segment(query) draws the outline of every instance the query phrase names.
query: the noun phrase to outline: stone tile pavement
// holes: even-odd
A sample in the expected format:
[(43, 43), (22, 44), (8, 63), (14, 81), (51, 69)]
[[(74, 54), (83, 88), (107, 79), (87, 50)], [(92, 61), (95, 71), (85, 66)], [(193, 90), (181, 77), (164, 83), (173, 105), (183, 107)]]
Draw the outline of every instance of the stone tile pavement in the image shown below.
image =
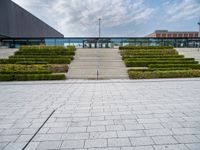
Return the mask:
[(200, 79), (176, 79), (172, 80), (142, 80), (138, 81), (122, 80), (92, 81), (71, 80), (67, 81), (37, 82), (16, 82), (0, 83), (0, 149), (7, 150), (19, 150), (24, 147), (53, 111), (56, 110), (55, 112), (36, 135), (29, 144), (26, 150), (46, 150), (44, 149), (65, 150), (71, 149), (80, 150), (169, 150), (200, 150)]

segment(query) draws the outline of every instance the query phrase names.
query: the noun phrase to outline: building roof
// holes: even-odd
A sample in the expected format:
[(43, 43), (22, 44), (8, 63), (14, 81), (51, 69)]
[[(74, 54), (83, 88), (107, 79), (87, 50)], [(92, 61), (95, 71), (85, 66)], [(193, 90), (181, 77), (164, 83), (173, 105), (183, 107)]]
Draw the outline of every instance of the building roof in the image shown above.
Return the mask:
[(16, 38), (49, 38), (51, 37), (60, 38), (64, 37), (63, 34), (62, 34), (53, 28), (36, 17), (12, 1), (10, 0), (0, 0), (0, 21), (1, 19), (0, 28), (0, 35), (5, 37)]

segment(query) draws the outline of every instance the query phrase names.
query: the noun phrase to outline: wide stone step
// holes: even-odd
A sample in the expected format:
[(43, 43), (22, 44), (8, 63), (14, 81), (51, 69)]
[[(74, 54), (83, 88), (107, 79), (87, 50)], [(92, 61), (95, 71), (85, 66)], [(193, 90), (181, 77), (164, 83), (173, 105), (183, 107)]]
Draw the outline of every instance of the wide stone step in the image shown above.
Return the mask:
[(73, 61), (72, 62), (69, 67), (69, 70), (66, 76), (70, 79), (96, 79), (98, 73), (99, 78), (102, 79), (128, 79), (127, 69), (126, 68), (119, 53), (119, 50), (115, 49), (78, 49), (75, 56)]

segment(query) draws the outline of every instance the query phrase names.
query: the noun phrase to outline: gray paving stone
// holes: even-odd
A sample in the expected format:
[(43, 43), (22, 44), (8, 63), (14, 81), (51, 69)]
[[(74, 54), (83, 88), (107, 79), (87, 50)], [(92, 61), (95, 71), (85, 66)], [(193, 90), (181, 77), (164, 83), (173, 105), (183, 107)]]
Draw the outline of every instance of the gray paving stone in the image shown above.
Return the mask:
[(62, 140), (74, 140), (79, 139), (77, 140), (85, 139), (89, 139), (89, 133), (66, 133), (68, 134), (64, 134), (62, 137)]
[(83, 148), (84, 146), (84, 140), (66, 140), (68, 141), (64, 141), (62, 144), (61, 148), (65, 149), (64, 148), (70, 149), (74, 149)]
[(200, 143), (194, 143), (192, 144), (186, 144), (187, 147), (191, 150), (199, 150), (200, 146)]
[(142, 137), (138, 138), (130, 138), (131, 142), (132, 145), (135, 146), (139, 146), (152, 145), (154, 144), (153, 140), (149, 137)]
[(135, 147), (122, 147), (121, 150), (153, 150), (155, 149), (151, 146), (135, 146), (137, 147), (133, 146)]
[(181, 144), (177, 144), (173, 145), (162, 145), (154, 146), (154, 149), (157, 150), (189, 150), (185, 145)]
[(126, 147), (131, 146), (130, 140), (127, 138), (114, 138), (112, 139), (108, 139), (108, 146), (113, 147), (117, 147), (128, 146)]
[(87, 128), (87, 132), (97, 132), (106, 131), (106, 130), (105, 126), (90, 126), (88, 127)]
[(69, 127), (67, 132), (70, 133), (75, 133), (86, 132), (86, 129), (88, 128), (84, 127)]
[(156, 137), (152, 137), (152, 138), (156, 144), (160, 145), (165, 144), (174, 144), (178, 143), (174, 137), (172, 136), (154, 136)]
[(200, 144), (200, 139), (193, 135), (181, 135), (179, 136), (174, 136), (176, 140), (180, 143), (195, 143), (199, 142)]
[(54, 149), (60, 149), (62, 142), (63, 141), (49, 141), (45, 142), (40, 142), (38, 146), (37, 145), (37, 150), (41, 150)]
[(99, 139), (112, 138), (116, 138), (117, 137), (117, 133), (113, 131), (108, 131), (106, 132), (91, 132), (90, 135), (91, 140), (92, 139), (96, 139), (101, 138)]
[[(56, 111), (36, 136), (30, 144), (30, 149), (34, 150), (38, 147), (39, 143), (51, 143), (46, 145), (47, 149), (50, 144), (56, 142), (60, 143), (61, 148), (56, 148), (63, 150), (69, 149), (82, 150), (102, 149), (115, 150), (123, 149), (144, 150), (151, 150), (155, 147), (155, 150), (185, 150), (198, 149), (200, 137), (200, 103), (199, 99), (200, 95), (200, 79), (169, 79), (164, 80), (142, 80), (138, 81), (124, 80), (86, 81), (76, 80), (62, 81), (18, 82), (0, 83), (0, 119), (0, 149), (5, 148), (14, 150), (13, 146), (20, 149), (37, 130), (51, 113), (55, 108)], [(84, 148), (86, 141), (89, 148)]]
[(86, 140), (85, 142), (85, 146), (83, 147), (88, 148), (94, 148), (103, 147), (107, 147), (107, 139), (97, 139), (93, 140)]

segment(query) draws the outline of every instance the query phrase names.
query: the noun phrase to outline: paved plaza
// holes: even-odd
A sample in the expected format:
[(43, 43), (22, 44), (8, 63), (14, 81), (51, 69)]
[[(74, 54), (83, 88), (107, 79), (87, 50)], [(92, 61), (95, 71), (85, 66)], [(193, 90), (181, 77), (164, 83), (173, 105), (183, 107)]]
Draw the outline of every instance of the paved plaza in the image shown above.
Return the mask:
[(96, 150), (102, 150), (106, 149), (111, 150), (200, 150), (200, 79), (170, 79), (168, 80), (137, 80), (139, 81), (121, 80), (93, 81), (69, 80), (70, 81), (35, 82), (14, 82), (0, 83), (0, 149), (9, 150), (19, 150), (24, 148), (27, 150), (43, 150), (47, 149), (56, 150), (79, 149)]

